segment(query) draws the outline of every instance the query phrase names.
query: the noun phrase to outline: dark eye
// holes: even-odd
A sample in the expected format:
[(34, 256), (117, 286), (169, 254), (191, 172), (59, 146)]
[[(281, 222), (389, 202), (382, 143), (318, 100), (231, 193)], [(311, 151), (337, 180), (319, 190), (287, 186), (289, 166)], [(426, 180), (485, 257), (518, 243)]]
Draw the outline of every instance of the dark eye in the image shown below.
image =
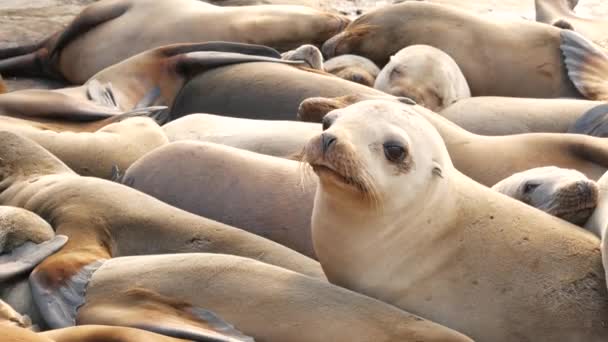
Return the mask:
[(536, 183), (527, 183), (524, 185), (523, 192), (527, 194), (535, 190), (540, 184)]
[(391, 143), (386, 143), (383, 145), (386, 158), (390, 161), (394, 163), (399, 163), (403, 161), (405, 159), (406, 155), (406, 151), (404, 147), (398, 143), (390, 142)]

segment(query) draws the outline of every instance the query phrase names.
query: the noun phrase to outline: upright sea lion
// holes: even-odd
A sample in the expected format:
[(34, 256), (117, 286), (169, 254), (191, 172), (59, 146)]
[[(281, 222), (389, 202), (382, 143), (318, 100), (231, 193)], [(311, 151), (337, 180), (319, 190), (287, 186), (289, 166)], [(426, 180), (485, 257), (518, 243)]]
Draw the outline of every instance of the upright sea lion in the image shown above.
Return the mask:
[[(486, 136), (473, 134), (437, 114), (417, 105), (417, 112), (425, 117), (439, 132), (444, 140), (456, 169), (475, 180), (487, 186), (491, 186), (515, 173), (542, 166), (553, 166), (578, 170), (591, 179), (598, 180), (608, 169), (608, 147), (603, 139), (575, 134), (534, 133), (503, 136)], [(350, 104), (371, 98), (402, 102), (408, 104), (414, 104), (410, 99), (387, 96), (382, 97), (353, 95), (331, 99), (323, 98), (309, 98), (302, 102), (297, 116), (305, 121), (319, 121), (331, 110), (345, 107)]]
[(380, 69), (370, 60), (361, 56), (351, 55), (341, 55), (330, 59), (325, 62), (324, 67), (325, 71), (347, 80), (365, 85), (371, 87), (373, 87), (376, 78), (380, 72)]
[(420, 112), (425, 109), (390, 101), (366, 101), (327, 114), (328, 124), (324, 132), (311, 140), (304, 151), (304, 157), (319, 177), (312, 219), (313, 243), (323, 269), (331, 282), (409, 310), (464, 333), (479, 341), (545, 340), (600, 341), (608, 339), (608, 298), (597, 238), (584, 230), (491, 190), (463, 175), (452, 166), (448, 152), (440, 135)]
[[(319, 45), (336, 33), (340, 32), (349, 21), (346, 17), (302, 6), (273, 5), (240, 7), (219, 7), (195, 0), (110, 0), (90, 4), (78, 15), (67, 28), (34, 45), (0, 50), (0, 73), (7, 75), (41, 75), (64, 79), (72, 83), (81, 84), (101, 70), (144, 51), (168, 44), (219, 41), (244, 42), (263, 45), (286, 51), (307, 43)], [(155, 18), (155, 25), (148, 25), (150, 18)]]
[(532, 169), (517, 173), (495, 184), (492, 189), (567, 221), (580, 226), (584, 225), (592, 214), (598, 203), (598, 188), (595, 182), (590, 180), (584, 175), (576, 170), (564, 169), (551, 166)]
[(387, 64), (390, 56), (405, 47), (417, 44), (423, 44), (435, 47), (450, 55), (456, 62), (466, 78), (473, 96), (499, 96), (544, 98), (565, 97), (582, 97), (568, 78), (559, 50), (560, 42), (560, 29), (543, 24), (522, 20), (504, 20), (479, 16), (472, 13), (449, 6), (443, 6), (426, 2), (408, 1), (400, 4), (385, 6), (362, 15), (354, 21), (341, 33), (324, 43), (322, 50), (326, 58), (344, 54), (355, 54), (367, 57), (379, 65)]
[(569, 29), (578, 32), (592, 40), (599, 45), (608, 48), (608, 20), (597, 18), (584, 18), (577, 15), (573, 10), (577, 1), (559, 0), (535, 0), (536, 21), (548, 24), (565, 29)]
[(300, 152), (310, 138), (321, 131), (321, 125), (317, 123), (309, 123), (293, 121), (243, 119), (209, 114), (190, 114), (161, 126), (170, 142), (185, 140), (194, 140), (221, 144), (277, 157), (291, 157)]
[(543, 99), (500, 97), (472, 97), (465, 99), (461, 99), (438, 113), (468, 131), (475, 134), (492, 136), (497, 135), (507, 135), (527, 133), (561, 133), (572, 132), (569, 128), (587, 111), (605, 102), (576, 99)]
[(306, 98), (316, 96), (341, 96), (351, 94), (386, 95), (382, 92), (356, 83), (347, 81), (319, 71), (309, 71), (277, 63), (244, 63), (244, 64), (215, 68), (199, 74), (186, 84), (178, 94), (171, 109), (170, 119), (175, 119), (191, 113), (207, 113), (254, 119), (287, 120), (293, 120), (296, 116), (299, 104)]
[[(122, 179), (123, 183), (176, 207), (201, 216), (243, 229), (281, 244), (312, 258), (316, 259), (310, 235), (310, 219), (317, 177), (301, 178), (298, 171), (299, 162), (278, 158), (211, 143), (204, 143), (192, 141), (180, 141), (157, 149), (143, 157), (131, 166), (125, 173)], [(312, 131), (319, 133), (321, 129)]]
[(460, 99), (472, 97), (467, 81), (455, 61), (448, 55), (440, 50), (428, 45), (412, 45), (402, 49), (390, 58), (390, 62), (386, 64), (376, 79), (373, 87), (392, 95), (410, 98), (418, 104), (437, 112), (441, 110)]
[(77, 278), (73, 284), (66, 284), (66, 280), (79, 272), (90, 272), (95, 263), (113, 257), (124, 255), (188, 252), (203, 252), (226, 253), (250, 257), (281, 266), (315, 277), (324, 278), (319, 266), (315, 261), (273, 242), (238, 229), (180, 210), (126, 186), (97, 178), (78, 176), (54, 156), (29, 139), (1, 130), (0, 137), (4, 147), (0, 151), (0, 204), (22, 207), (40, 215), (46, 222), (51, 222), (56, 232), (67, 236), (71, 239), (59, 252), (43, 261), (29, 278), (37, 305), (50, 327), (66, 327), (74, 322), (73, 311), (69, 305), (80, 305), (73, 302), (74, 297), (83, 289)]

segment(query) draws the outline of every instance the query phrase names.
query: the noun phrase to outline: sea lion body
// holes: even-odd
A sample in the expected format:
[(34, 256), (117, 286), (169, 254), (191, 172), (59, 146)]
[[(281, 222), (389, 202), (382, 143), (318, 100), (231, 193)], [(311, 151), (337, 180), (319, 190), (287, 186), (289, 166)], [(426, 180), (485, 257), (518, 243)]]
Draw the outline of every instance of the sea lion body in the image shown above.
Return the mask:
[(135, 163), (125, 173), (121, 182), (180, 209), (243, 229), (281, 244), (312, 258), (315, 258), (310, 235), (310, 218), (316, 183), (315, 176), (304, 178), (300, 177), (299, 162), (263, 155), (226, 146), (190, 141), (182, 141), (167, 145), (150, 153)]
[[(275, 5), (239, 7), (218, 7), (201, 1), (185, 0), (170, 1), (144, 0), (111, 0), (91, 4), (84, 9), (65, 30), (40, 43), (29, 55), (17, 56), (0, 62), (0, 72), (6, 75), (13, 74), (34, 73), (28, 59), (41, 61), (43, 68), (36, 73), (63, 78), (72, 83), (81, 84), (100, 70), (146, 50), (169, 44), (217, 41), (247, 42), (265, 45), (286, 51), (307, 43), (319, 45), (342, 29), (350, 21), (345, 17), (302, 6)], [(156, 25), (145, 25), (151, 18), (157, 18)], [(20, 59), (26, 60), (19, 64)]]
[(249, 63), (216, 68), (199, 74), (186, 84), (176, 98), (171, 110), (171, 118), (175, 119), (191, 113), (206, 113), (253, 119), (278, 120), (294, 120), (300, 103), (306, 98), (316, 96), (339, 96), (351, 94), (360, 94), (383, 95), (380, 91), (319, 72), (312, 72), (289, 66), (263, 62), (261, 63)]
[(529, 133), (567, 133), (570, 126), (588, 110), (603, 103), (599, 101), (594, 101), (571, 99), (542, 99), (499, 97), (474, 97), (460, 100), (440, 111), (440, 115), (455, 123), (464, 129), (472, 133), (490, 136)]
[(454, 60), (443, 51), (427, 45), (413, 45), (402, 49), (390, 58), (390, 62), (380, 72), (373, 87), (395, 96), (407, 97), (413, 100), (418, 104), (437, 112), (441, 110), (460, 99), (472, 97), (467, 81)]
[(194, 140), (221, 144), (272, 156), (283, 157), (291, 157), (300, 152), (310, 138), (321, 130), (321, 125), (317, 123), (309, 123), (292, 121), (243, 119), (209, 114), (190, 114), (161, 126), (170, 142), (185, 140)]
[(536, 210), (478, 184), (455, 170), (439, 133), (419, 113), (424, 108), (384, 101), (366, 101), (328, 114), (328, 128), (306, 146), (305, 157), (319, 177), (312, 220), (313, 244), (324, 270), (331, 282), (423, 315), (481, 341), (544, 340), (577, 340), (600, 341), (607, 339), (608, 298), (597, 238), (571, 224)]
[[(86, 303), (78, 311), (78, 322), (85, 324), (89, 321), (114, 321), (116, 311), (126, 316), (145, 312), (148, 317), (157, 317), (162, 320), (167, 305), (178, 305), (209, 310), (231, 323), (237, 329), (259, 341), (287, 341), (300, 342), (323, 341), (470, 341), (465, 336), (370, 298), (300, 274), (249, 259), (230, 255), (192, 254), (147, 256), (126, 257), (107, 260), (90, 278), (86, 295)], [(175, 286), (175, 280), (179, 277), (181, 286)], [(128, 312), (130, 308), (135, 308), (134, 312)], [(274, 321), (281, 324), (267, 324)], [(331, 319), (334, 323), (326, 324)]]
[(356, 54), (370, 59), (379, 65), (387, 64), (390, 56), (405, 47), (417, 44), (430, 45), (443, 51), (454, 59), (462, 71), (468, 83), (473, 96), (499, 96), (544, 98), (567, 97), (582, 97), (569, 79), (559, 50), (560, 42), (560, 30), (554, 27), (524, 20), (504, 20), (480, 17), (472, 13), (449, 6), (443, 6), (426, 2), (408, 1), (400, 4), (386, 6), (368, 13), (356, 19), (341, 33), (324, 43), (322, 51), (327, 58), (343, 54)]

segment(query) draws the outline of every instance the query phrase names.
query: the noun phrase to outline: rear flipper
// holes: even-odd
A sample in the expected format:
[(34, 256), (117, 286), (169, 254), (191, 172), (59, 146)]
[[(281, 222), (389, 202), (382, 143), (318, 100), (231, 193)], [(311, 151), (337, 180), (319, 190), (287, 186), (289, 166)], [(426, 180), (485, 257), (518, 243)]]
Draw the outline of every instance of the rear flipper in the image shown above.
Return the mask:
[(57, 235), (50, 240), (38, 244), (30, 241), (25, 242), (20, 246), (7, 253), (0, 254), (0, 283), (14, 278), (20, 275), (25, 274), (33, 269), (41, 262), (64, 246), (68, 239), (65, 235)]
[(604, 138), (608, 136), (608, 104), (601, 104), (587, 111), (572, 124), (568, 130), (568, 133), (583, 134)]
[(576, 32), (568, 30), (561, 30), (561, 50), (565, 57), (565, 62), (569, 77), (579, 91), (587, 98), (593, 100), (608, 100), (608, 55), (599, 47)]

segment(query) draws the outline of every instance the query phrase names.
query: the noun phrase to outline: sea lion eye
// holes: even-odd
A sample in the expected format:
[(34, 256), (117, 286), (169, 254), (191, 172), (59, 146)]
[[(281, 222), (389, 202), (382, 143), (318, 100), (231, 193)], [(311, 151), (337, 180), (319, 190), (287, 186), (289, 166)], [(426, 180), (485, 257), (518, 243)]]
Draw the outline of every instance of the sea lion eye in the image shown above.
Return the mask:
[(526, 195), (527, 194), (535, 190), (540, 184), (536, 183), (526, 183), (524, 186), (523, 191)]
[(395, 163), (399, 163), (403, 161), (405, 159), (406, 155), (406, 151), (404, 147), (400, 144), (396, 142), (388, 142), (383, 145), (384, 149), (384, 153), (387, 159), (392, 162)]

